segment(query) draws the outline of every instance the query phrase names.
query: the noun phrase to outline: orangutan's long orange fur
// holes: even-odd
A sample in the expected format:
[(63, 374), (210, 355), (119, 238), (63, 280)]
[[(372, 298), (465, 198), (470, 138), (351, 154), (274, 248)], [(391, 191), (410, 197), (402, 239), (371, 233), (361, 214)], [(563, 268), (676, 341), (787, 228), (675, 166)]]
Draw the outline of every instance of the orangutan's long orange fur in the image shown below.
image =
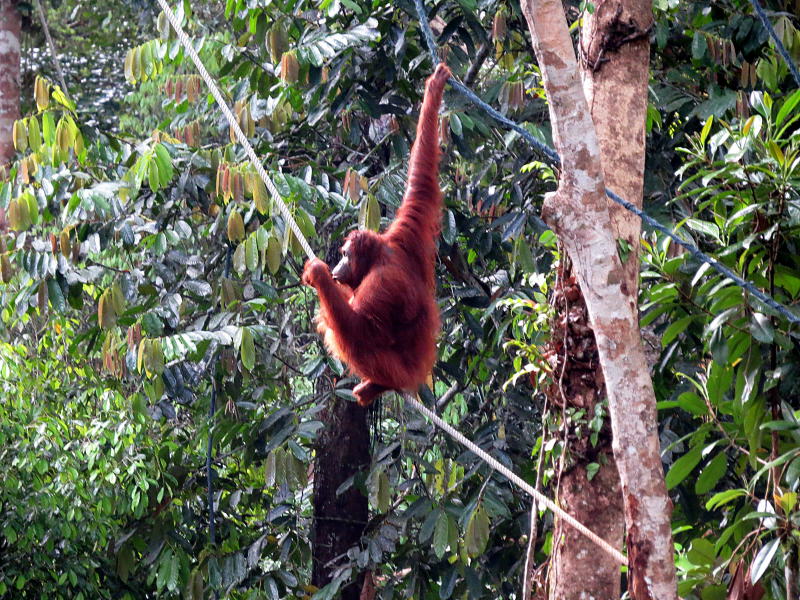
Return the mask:
[(330, 352), (348, 365), (349, 369), (364, 380), (353, 392), (364, 407), (386, 389), (415, 391), (426, 379), (436, 359), (436, 343), (440, 322), (435, 296), (434, 264), (436, 239), (440, 229), (442, 197), (438, 181), (440, 155), (438, 125), (438, 111), (450, 70), (441, 63), (427, 82), (417, 129), (417, 136), (411, 152), (407, 184), (403, 202), (389, 228), (382, 234), (366, 231), (354, 231), (348, 237), (354, 269), (359, 273), (358, 283), (352, 290), (334, 280), (327, 265), (318, 259), (306, 262), (302, 281), (318, 290), (321, 305), (317, 326)]

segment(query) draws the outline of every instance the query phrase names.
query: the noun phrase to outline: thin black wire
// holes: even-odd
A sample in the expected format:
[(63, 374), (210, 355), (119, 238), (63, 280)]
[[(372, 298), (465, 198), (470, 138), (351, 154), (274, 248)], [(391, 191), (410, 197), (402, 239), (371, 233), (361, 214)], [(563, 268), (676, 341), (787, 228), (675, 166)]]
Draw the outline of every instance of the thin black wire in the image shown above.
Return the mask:
[(788, 52), (768, 18), (766, 13), (758, 1), (759, 0), (750, 0), (756, 14), (767, 31), (773, 40), (779, 53), (782, 57), (790, 71), (798, 87), (800, 87), (800, 72)]
[(213, 421), (216, 409), (216, 397), (217, 393), (216, 384), (216, 379), (212, 372), (212, 388), (209, 412), (209, 433), (207, 443), (206, 463), (207, 485), (207, 500), (209, 516), (209, 540), (212, 547), (216, 545), (215, 534), (215, 514), (213, 498), (213, 478), (212, 465), (213, 443)]
[[(212, 549), (216, 544), (215, 519), (215, 512), (213, 496), (214, 493), (213, 484), (214, 473), (212, 464), (213, 454), (214, 430), (214, 419), (216, 410), (217, 390), (217, 382), (215, 373), (212, 369), (211, 377), (212, 389), (209, 410), (209, 428), (206, 457), (207, 500), (209, 519), (209, 542)], [(224, 277), (228, 278), (230, 274), (232, 258), (232, 246), (229, 242), (227, 247), (224, 271)], [(219, 592), (215, 589), (214, 597), (219, 600)]]
[[(606, 195), (615, 202), (639, 217), (643, 222), (667, 236), (697, 259), (707, 264), (785, 318), (791, 323), (800, 324), (800, 315), (796, 315), (770, 296), (760, 290), (752, 283), (745, 280), (720, 262), (704, 253), (696, 246), (682, 239), (658, 221), (631, 203), (623, 199), (610, 189), (606, 188)], [(451, 77), (448, 81), (452, 87), (500, 123), (519, 133), (537, 151), (545, 157), (550, 164), (556, 167), (560, 166), (560, 157), (556, 151), (540, 141), (517, 123), (504, 116), (481, 99), (462, 83)], [(422, 0), (414, 0), (421, 28), (430, 55), (435, 65), (441, 62), (438, 57), (435, 43)], [(766, 26), (771, 29), (768, 22)]]

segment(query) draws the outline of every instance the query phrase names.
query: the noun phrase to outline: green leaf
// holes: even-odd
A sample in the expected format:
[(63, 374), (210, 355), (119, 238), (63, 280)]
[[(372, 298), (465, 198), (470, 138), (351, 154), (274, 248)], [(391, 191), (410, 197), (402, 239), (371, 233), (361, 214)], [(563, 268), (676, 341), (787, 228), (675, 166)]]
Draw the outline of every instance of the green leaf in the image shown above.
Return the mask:
[(797, 504), (798, 496), (797, 492), (787, 491), (782, 494), (779, 499), (779, 502), (785, 514), (791, 514)]
[(695, 484), (695, 492), (698, 494), (705, 494), (715, 487), (719, 480), (723, 477), (727, 470), (727, 458), (725, 452), (723, 451), (717, 454), (703, 469)]
[(705, 506), (707, 510), (714, 510), (714, 509), (724, 505), (739, 497), (745, 496), (748, 493), (743, 489), (733, 489), (727, 490), (718, 493), (713, 496), (707, 501)]
[(150, 43), (145, 43), (140, 47), (142, 72), (141, 74), (143, 80), (153, 75), (154, 68), (153, 67), (153, 55)]
[(445, 243), (451, 246), (455, 240), (457, 233), (457, 229), (455, 220), (455, 216), (451, 210), (447, 209), (445, 212), (442, 225), (442, 238)]
[(376, 198), (374, 195), (370, 194), (365, 205), (364, 224), (364, 228), (376, 232), (380, 229), (380, 220), (381, 216), (380, 207)]
[(162, 144), (159, 143), (154, 146), (155, 152), (155, 157), (158, 168), (160, 188), (166, 186), (171, 180), (173, 176), (173, 167), (171, 158), (168, 151)]
[(167, 248), (167, 240), (166, 236), (162, 231), (156, 235), (155, 242), (153, 246), (153, 250), (157, 255), (162, 255), (166, 252)]
[(662, 348), (666, 348), (675, 338), (683, 332), (696, 317), (693, 315), (689, 315), (671, 323), (664, 332), (661, 342)]
[(17, 534), (13, 527), (6, 525), (3, 529), (3, 535), (8, 542), (8, 543), (13, 544), (17, 541)]
[(454, 135), (461, 137), (463, 132), (462, 123), (457, 113), (451, 113), (449, 121), (450, 123), (450, 128)]
[(41, 114), (42, 122), (42, 137), (45, 144), (52, 146), (55, 141), (55, 130), (56, 128), (54, 119), (52, 113), (48, 111)]
[(48, 294), (49, 300), (55, 312), (60, 313), (64, 311), (66, 307), (66, 302), (60, 286), (54, 278), (50, 278), (47, 280)]
[[(316, 235), (316, 231), (313, 220), (306, 210), (299, 208), (295, 213), (295, 218), (300, 230), (307, 239), (313, 239)], [(380, 216), (380, 211), (378, 207), (378, 220)], [(378, 227), (379, 225), (379, 219), (378, 221)]]
[(703, 399), (698, 395), (696, 393), (687, 391), (680, 394), (676, 404), (684, 410), (695, 416), (705, 416), (708, 412), (708, 407)]
[(276, 450), (269, 453), (265, 462), (265, 485), (268, 487), (274, 487), (276, 484), (277, 467), (276, 460)]
[(439, 509), (439, 513), (434, 530), (433, 539), (433, 546), (434, 552), (437, 558), (441, 559), (447, 549), (449, 528), (449, 519), (445, 511)]
[(259, 263), (258, 244), (255, 235), (251, 234), (244, 243), (245, 249), (246, 266), (249, 271), (254, 272), (258, 269)]
[(686, 220), (686, 225), (691, 229), (698, 232), (712, 237), (717, 240), (719, 240), (720, 232), (719, 228), (716, 224), (696, 219), (691, 218)]
[(750, 331), (754, 338), (760, 342), (767, 344), (772, 343), (775, 333), (770, 318), (761, 313), (753, 313), (750, 323)]
[(668, 490), (673, 488), (679, 484), (690, 474), (700, 461), (702, 456), (700, 446), (696, 446), (690, 450), (683, 456), (676, 460), (670, 468), (665, 478), (666, 485)]
[(787, 431), (797, 429), (800, 425), (796, 422), (792, 421), (780, 420), (775, 420), (760, 424), (760, 429), (766, 431)]
[(784, 120), (793, 110), (800, 100), (800, 90), (797, 90), (786, 99), (776, 115), (775, 122), (775, 127), (778, 128), (782, 124)]
[(133, 49), (132, 54), (132, 66), (133, 82), (142, 81), (144, 78), (144, 69), (142, 63), (142, 46), (138, 46)]
[(705, 36), (700, 32), (696, 31), (693, 36), (691, 46), (692, 54), (692, 58), (696, 60), (702, 59), (705, 54), (707, 50), (707, 45)]
[(692, 540), (690, 549), (687, 553), (687, 557), (693, 565), (702, 566), (709, 566), (713, 564), (716, 556), (714, 545), (709, 541), (703, 538), (697, 538)]
[(178, 586), (178, 579), (180, 572), (180, 565), (178, 556), (173, 553), (170, 558), (169, 563), (169, 567), (167, 573), (167, 589), (173, 592), (177, 590)]
[(32, 116), (27, 119), (28, 133), (28, 144), (33, 152), (38, 152), (42, 145), (42, 140), (40, 128), (38, 120), (36, 116)]
[(767, 143), (767, 147), (771, 156), (775, 159), (779, 166), (783, 166), (786, 160), (785, 156), (782, 150), (778, 144), (773, 140), (769, 140)]
[(129, 49), (125, 56), (124, 65), (124, 76), (128, 83), (133, 84), (136, 82), (133, 72), (133, 49)]
[(780, 542), (780, 538), (775, 538), (763, 546), (759, 551), (752, 563), (750, 569), (751, 579), (751, 583), (754, 584), (762, 577), (771, 563), (779, 547)]
[(151, 158), (148, 164), (148, 181), (150, 189), (153, 193), (157, 192), (160, 186), (160, 176), (157, 161), (151, 157)]
[(276, 274), (281, 265), (281, 242), (273, 235), (271, 235), (267, 243), (266, 258), (267, 266), (271, 274)]
[(489, 528), (490, 524), (488, 515), (481, 502), (473, 512), (468, 523), (465, 538), (466, 550), (469, 556), (476, 557), (483, 554), (487, 545), (489, 538)]
[(243, 275), (246, 269), (245, 244), (239, 244), (234, 252), (232, 261), (234, 270), (240, 275)]
[(514, 258), (515, 266), (522, 270), (525, 273), (536, 273), (536, 266), (534, 257), (524, 235), (520, 235), (515, 242), (515, 247)]
[(298, 60), (321, 67), (325, 60), (331, 59), (346, 49), (366, 44), (380, 38), (380, 33), (377, 28), (378, 23), (375, 19), (371, 18), (364, 23), (350, 29), (346, 32), (327, 34), (312, 40), (296, 48), (296, 52)]
[(709, 133), (713, 124), (714, 118), (712, 114), (706, 121), (700, 135), (700, 144), (704, 147)]
[(240, 355), (242, 363), (247, 370), (250, 371), (254, 368), (255, 362), (255, 348), (253, 336), (248, 326), (241, 329), (241, 336)]
[(27, 192), (20, 199), (27, 202), (28, 210), (28, 214), (31, 224), (36, 225), (39, 220), (39, 207), (36, 199), (33, 193)]

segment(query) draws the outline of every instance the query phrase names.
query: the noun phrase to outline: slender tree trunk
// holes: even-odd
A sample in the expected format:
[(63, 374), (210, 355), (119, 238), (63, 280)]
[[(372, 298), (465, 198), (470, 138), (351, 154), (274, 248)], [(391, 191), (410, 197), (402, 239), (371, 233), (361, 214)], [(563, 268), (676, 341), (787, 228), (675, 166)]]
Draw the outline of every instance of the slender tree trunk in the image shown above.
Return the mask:
[(69, 98), (70, 97), (61, 65), (57, 50), (49, 29), (47, 18), (44, 8), (41, 3), (41, 0), (34, 0), (35, 5), (39, 16), (41, 25), (47, 42), (52, 62), (56, 72), (57, 77), (63, 93)]
[(800, 580), (798, 580), (798, 549), (794, 545), (789, 551), (785, 558), (785, 564), (784, 571), (786, 586), (786, 600), (797, 600), (800, 596)]
[[(589, 325), (588, 312), (568, 260), (563, 260), (553, 298), (557, 311), (550, 346), (558, 361), (554, 370), (555, 382), (548, 391), (551, 405), (562, 408), (565, 403), (571, 408), (585, 411), (585, 419), (593, 419), (596, 405), (605, 399), (606, 392), (594, 334)], [(558, 488), (558, 503), (579, 520), (589, 525), (599, 535), (617, 547), (623, 546), (624, 516), (619, 476), (611, 448), (611, 434), (609, 424), (604, 424), (594, 444), (591, 437), (594, 432), (583, 426), (580, 437), (569, 435), (565, 443), (572, 464), (560, 477)], [(592, 542), (561, 521), (557, 519), (554, 538), (557, 542), (552, 556), (550, 576), (550, 598), (554, 600), (578, 598), (619, 599), (621, 586), (619, 563), (605, 553), (599, 552)], [(592, 465), (599, 465), (599, 471), (590, 470)]]
[[(591, 14), (585, 14), (580, 43), (581, 69), (583, 86), (600, 146), (606, 186), (637, 207), (642, 206), (646, 134), (645, 127), (648, 95), (650, 46), (649, 31), (653, 21), (651, 0), (607, 0), (596, 4), (596, 10)], [(622, 265), (625, 283), (634, 298), (638, 292), (639, 254), (641, 226), (640, 219), (616, 203), (609, 201), (609, 211), (617, 239), (624, 240), (630, 250)]]
[[(649, 73), (649, 38), (647, 31), (652, 20), (650, 0), (607, 0), (596, 4), (594, 12), (585, 14), (581, 35), (580, 52), (583, 86), (599, 141), (606, 185), (641, 208), (645, 155), (645, 126)], [(611, 543), (622, 545), (624, 516), (620, 482), (616, 463), (610, 453), (610, 441), (603, 438), (596, 452), (601, 461), (582, 452), (586, 439), (570, 442), (571, 454), (578, 457), (573, 468), (563, 475), (559, 489), (559, 503), (583, 522), (592, 523), (593, 529)], [(577, 597), (582, 593), (598, 598), (618, 598), (620, 593), (620, 574), (618, 566), (606, 554), (589, 563), (584, 559), (593, 552), (587, 540), (559, 524), (556, 537), (560, 542), (553, 557), (552, 567), (556, 574), (565, 573), (567, 577), (552, 577), (551, 597), (556, 599)], [(566, 358), (561, 395), (572, 407), (584, 408), (591, 417), (596, 399), (606, 395), (600, 366), (592, 373), (582, 373), (587, 365), (587, 348), (592, 347), (592, 359), (597, 355), (593, 332), (581, 333), (580, 329), (585, 326), (585, 301), (580, 291), (567, 288), (567, 295), (574, 299), (571, 305), (559, 302), (558, 310), (569, 315), (562, 321), (571, 329), (568, 340), (573, 344), (562, 353)], [(616, 239), (627, 242), (628, 258), (622, 265), (623, 281), (634, 297), (638, 290), (638, 255), (641, 224), (638, 218), (613, 202), (608, 205)], [(601, 469), (588, 481), (586, 468), (591, 461), (599, 462)], [(567, 287), (571, 283), (562, 277), (561, 282)]]
[[(646, 118), (649, 78), (650, 41), (649, 32), (653, 21), (651, 0), (607, 0), (597, 4), (593, 13), (585, 15), (580, 42), (581, 71), (583, 86), (600, 146), (605, 185), (638, 207), (642, 208), (646, 145)], [(638, 297), (639, 263), (641, 223), (639, 218), (609, 199), (608, 204), (611, 221), (618, 244), (624, 242), (627, 254), (622, 264), (622, 286), (626, 288), (634, 302)], [(634, 303), (633, 310), (634, 325), (638, 327), (638, 306)], [(654, 456), (652, 470), (661, 472), (660, 462)], [(631, 588), (641, 587), (635, 576)], [(628, 511), (635, 510), (628, 498)], [(619, 490), (619, 480), (614, 487)]]
[[(370, 446), (367, 410), (354, 403), (337, 398), (332, 394), (322, 417), (325, 427), (317, 442), (314, 472), (314, 509), (312, 582), (315, 586), (322, 587), (331, 581), (337, 566), (342, 562), (350, 548), (359, 544), (368, 518), (368, 500), (354, 483), (342, 493), (336, 493), (341, 485), (358, 472), (367, 468), (370, 460)], [(339, 598), (343, 600), (359, 600), (364, 578), (362, 573), (354, 583), (341, 590)]]
[(622, 487), (630, 568), (629, 589), (634, 599), (675, 600), (677, 595), (670, 521), (671, 505), (665, 487), (660, 457), (654, 393), (638, 329), (637, 294), (627, 283), (626, 275), (632, 267), (623, 265), (618, 252), (618, 240), (607, 204), (600, 147), (581, 84), (574, 51), (560, 0), (524, 0), (521, 6), (529, 27), (548, 97), (554, 141), (561, 156), (561, 173), (558, 190), (545, 199), (543, 217), (559, 236), (573, 263), (578, 283), (583, 291), (606, 385), (613, 433), (613, 448)]
[(0, 0), (0, 172), (10, 162), (14, 155), (14, 148), (12, 134), (14, 121), (19, 118), (20, 90), (19, 82), (20, 78), (20, 18), (17, 8), (17, 0)]
[[(555, 526), (554, 540), (558, 540), (551, 563), (551, 599), (568, 599), (591, 598), (610, 600), (620, 598), (620, 566), (573, 528), (559, 520)], [(621, 546), (624, 525), (618, 473), (614, 462), (603, 464), (592, 479), (588, 481), (585, 463), (580, 463), (563, 476), (559, 488), (558, 500), (562, 507), (581, 522), (590, 524), (593, 530), (609, 541), (619, 540)]]

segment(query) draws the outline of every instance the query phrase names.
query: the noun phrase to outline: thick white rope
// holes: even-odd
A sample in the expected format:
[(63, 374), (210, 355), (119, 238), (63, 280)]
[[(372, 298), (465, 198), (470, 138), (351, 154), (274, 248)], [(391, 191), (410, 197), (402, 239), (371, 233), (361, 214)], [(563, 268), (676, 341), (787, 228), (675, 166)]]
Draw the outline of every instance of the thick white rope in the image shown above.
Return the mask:
[[(499, 472), (578, 531), (591, 540), (621, 564), (627, 565), (627, 559), (621, 552), (566, 512), (551, 500), (533, 487), (450, 425), (408, 393), (403, 393), (404, 399), (416, 410), (430, 419), (437, 426), (495, 470)], [(164, 0), (157, 0), (178, 36), (179, 40), (205, 82), (256, 170), (273, 197), (282, 215), (310, 259), (315, 257), (314, 253), (269, 176), (264, 169), (257, 156), (219, 90), (194, 49), (189, 38), (182, 29), (175, 15)]]
[(229, 124), (233, 129), (237, 139), (242, 146), (258, 174), (268, 189), (287, 225), (295, 235), (304, 251), (309, 259), (316, 258), (314, 253), (273, 182), (264, 168), (221, 93), (197, 54), (189, 38), (182, 28), (176, 16), (165, 0), (157, 0), (176, 33), (180, 42), (191, 59), (223, 113)]
[[(412, 393), (404, 392), (402, 395), (405, 401), (416, 410), (427, 417), (439, 428), (443, 430), (454, 439), (473, 453), (495, 470), (499, 472), (536, 500), (548, 508), (559, 517), (588, 538), (621, 564), (628, 565), (627, 559), (620, 551), (594, 532), (589, 529), (536, 489), (466, 437), (423, 404)], [(535, 519), (535, 514), (530, 516)]]

